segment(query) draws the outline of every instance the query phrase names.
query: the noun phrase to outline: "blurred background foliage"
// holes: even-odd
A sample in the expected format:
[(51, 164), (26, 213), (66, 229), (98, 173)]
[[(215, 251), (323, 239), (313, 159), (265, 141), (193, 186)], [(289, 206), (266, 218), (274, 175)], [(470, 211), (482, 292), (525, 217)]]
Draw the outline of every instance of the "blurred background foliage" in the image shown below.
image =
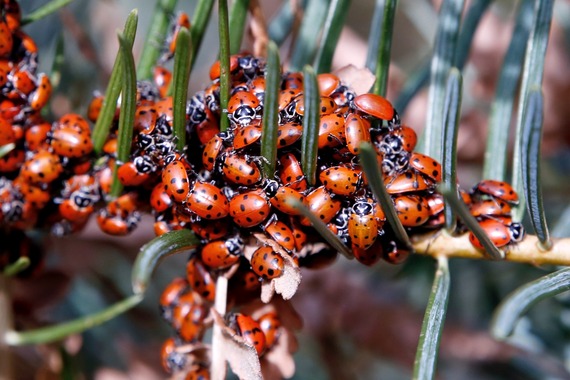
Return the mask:
[[(304, 320), (304, 327), (298, 334), (299, 346), (295, 379), (410, 379), (423, 313), (428, 299), (435, 262), (430, 258), (414, 256), (406, 264), (396, 267), (382, 263), (371, 269), (341, 258), (329, 269), (303, 273), (304, 280), (292, 303)], [(493, 340), (487, 331), (494, 308), (511, 290), (546, 273), (544, 269), (521, 264), (451, 260), (451, 294), (438, 367), (440, 379), (529, 379), (570, 377), (570, 298), (564, 295), (540, 303), (522, 320), (509, 344)], [(152, 237), (151, 220), (146, 220), (136, 232), (125, 238), (111, 238), (90, 227), (77, 236), (40, 241), (47, 251), (46, 270), (32, 280), (19, 280), (15, 287), (14, 300), (18, 329), (25, 329), (89, 314), (130, 294), (130, 267), (139, 248)], [(132, 311), (81, 335), (69, 338), (61, 345), (16, 348), (16, 372), (21, 379), (84, 378), (107, 379), (164, 378), (159, 359), (160, 345), (170, 332), (159, 316), (157, 303), (161, 290), (174, 276), (181, 275), (187, 257), (173, 256), (160, 264), (143, 303)], [(139, 8), (139, 30), (134, 49), (135, 59), (140, 52), (154, 6), (154, 1), (134, 2), (126, 0), (76, 0), (66, 8), (24, 28), (40, 47), (40, 71), (50, 72), (57, 39), (64, 36), (65, 56), (61, 82), (54, 94), (50, 111), (56, 118), (69, 111), (84, 113), (93, 91), (104, 91), (117, 49), (116, 33), (133, 7)], [(464, 71), (464, 92), (458, 146), (460, 184), (467, 189), (480, 179), (489, 113), (501, 64), (510, 39), (518, 2), (498, 0), (490, 5), (476, 31)], [(567, 105), (570, 93), (570, 1), (559, 0), (555, 6), (544, 76), (545, 120), (543, 147), (543, 187), (548, 220), (554, 225), (568, 206), (570, 186), (570, 109)], [(388, 96), (394, 102), (407, 80), (428, 61), (437, 25), (438, 1), (400, 0), (396, 14)], [(333, 63), (333, 70), (348, 64), (364, 67), (371, 18), (375, 0), (352, 1)], [(190, 79), (190, 94), (207, 86), (208, 71), (217, 54), (217, 24), (215, 10)], [(420, 131), (425, 123), (427, 88), (423, 88), (402, 111), (404, 123)], [(269, 24), (281, 2), (260, 1)], [(24, 15), (43, 4), (43, 0), (21, 1)], [(178, 8), (191, 15), (196, 2), (181, 1)], [(285, 41), (281, 49), (283, 63), (289, 56), (289, 41)], [(563, 236), (570, 236), (568, 222), (556, 231)], [(244, 49), (251, 49), (251, 38), (246, 34)]]

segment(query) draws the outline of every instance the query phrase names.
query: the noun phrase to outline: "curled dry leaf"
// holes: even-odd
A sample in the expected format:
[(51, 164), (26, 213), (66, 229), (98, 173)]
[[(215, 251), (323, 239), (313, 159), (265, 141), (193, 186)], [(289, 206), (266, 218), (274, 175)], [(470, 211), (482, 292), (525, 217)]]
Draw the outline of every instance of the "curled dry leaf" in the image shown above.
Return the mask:
[(261, 359), (261, 366), (263, 374), (263, 378), (266, 380), (275, 380), (292, 377), (295, 373), (295, 363), (293, 355), (297, 348), (297, 340), (293, 334), (283, 326), (280, 327), (279, 338), (276, 343)]
[(229, 364), (233, 372), (242, 380), (263, 380), (260, 362), (255, 348), (247, 342), (233, 330), (226, 325), (222, 317), (212, 308), (214, 322), (221, 330), (221, 336), (222, 340), (220, 349), (225, 359)]
[(334, 72), (342, 81), (356, 93), (356, 95), (360, 95), (368, 92), (374, 84), (375, 80), (375, 75), (371, 71), (366, 68), (358, 68), (353, 65), (348, 65), (341, 68)]
[[(284, 270), (282, 275), (269, 281), (263, 281), (261, 288), (261, 300), (265, 303), (270, 302), (274, 294), (277, 293), (281, 295), (285, 300), (291, 299), (296, 292), (301, 281), (301, 274), (298, 266), (291, 257), (279, 244), (260, 233), (253, 233), (254, 237), (260, 242), (271, 247), (276, 252), (280, 254), (284, 261)], [(255, 245), (254, 249), (248, 249), (244, 250), (244, 255), (249, 259), (258, 245)]]

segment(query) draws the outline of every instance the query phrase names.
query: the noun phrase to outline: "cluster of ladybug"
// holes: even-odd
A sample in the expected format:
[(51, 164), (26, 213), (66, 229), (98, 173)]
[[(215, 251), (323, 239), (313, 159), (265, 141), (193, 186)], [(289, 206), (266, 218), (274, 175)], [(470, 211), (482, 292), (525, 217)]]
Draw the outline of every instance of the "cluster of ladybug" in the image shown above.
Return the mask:
[[(411, 234), (444, 225), (443, 198), (434, 190), (441, 177), (441, 165), (432, 158), (414, 151), (417, 137), (413, 129), (401, 124), (397, 113), (386, 99), (373, 94), (356, 95), (333, 74), (318, 74), (321, 117), (318, 140), (317, 180), (313, 187), (309, 184), (299, 160), (304, 111), (303, 80), (301, 73), (285, 73), (282, 78), (278, 102), (279, 111), (277, 168), (275, 173), (263, 173), (260, 152), (264, 95), (264, 62), (249, 55), (231, 56), (232, 89), (226, 116), (219, 105), (219, 62), (210, 69), (211, 85), (191, 98), (187, 106), (188, 131), (191, 141), (199, 141), (202, 148), (181, 154), (175, 153), (162, 170), (161, 181), (154, 187), (150, 201), (156, 216), (155, 229), (158, 235), (174, 229), (191, 228), (205, 243), (187, 264), (187, 282), (177, 279), (165, 290), (161, 303), (166, 319), (177, 332), (176, 338), (168, 339), (163, 348), (163, 362), (168, 371), (193, 368), (188, 374), (207, 372), (196, 355), (183, 355), (176, 349), (201, 340), (208, 314), (203, 305), (211, 306), (214, 298), (216, 275), (230, 267), (237, 267), (229, 290), (231, 298), (258, 292), (260, 282), (270, 281), (283, 275), (285, 254), (290, 256), (297, 265), (314, 268), (330, 263), (337, 254), (328, 248), (313, 250), (311, 224), (288, 200), (293, 198), (304, 204), (351, 249), (356, 259), (366, 265), (372, 265), (382, 258), (392, 263), (402, 262), (409, 254), (393, 236), (380, 205), (374, 201), (358, 159), (359, 146), (364, 140), (374, 144), (386, 187), (393, 200), (399, 219)], [(519, 241), (524, 233), (521, 225), (510, 220), (510, 203), (515, 203), (518, 197), (507, 183), (487, 180), (480, 183), (470, 192), (462, 192), (463, 198), (497, 246)], [(261, 353), (272, 346), (263, 344), (264, 324), (244, 314), (230, 314), (228, 323)], [(254, 232), (264, 233), (274, 244), (260, 243), (251, 256), (243, 254), (244, 244)], [(229, 117), (229, 130), (219, 132), (220, 117)], [(483, 248), (474, 236), (469, 236), (474, 247)], [(190, 293), (181, 290), (182, 283), (191, 285)]]
[(0, 253), (0, 269), (23, 256), (31, 258), (31, 268), (41, 261), (40, 249), (28, 238), (24, 231), (36, 228), (52, 227), (54, 232), (61, 234), (73, 230), (71, 223), (76, 223), (78, 208), (96, 197), (97, 192), (93, 189), (93, 196), (76, 192), (86, 183), (93, 184), (90, 173), (92, 162), (90, 155), (93, 148), (89, 123), (80, 116), (73, 114), (65, 115), (53, 124), (46, 121), (40, 114), (50, 99), (52, 88), (49, 77), (44, 73), (37, 73), (38, 61), (37, 47), (33, 39), (20, 29), (21, 21), (20, 7), (15, 0), (2, 0), (0, 6), (3, 17), (0, 21), (0, 146), (4, 151), (0, 161), (0, 223), (2, 230), (3, 241), (19, 241), (19, 248), (12, 244), (6, 244)]
[[(128, 162), (117, 161), (118, 108), (100, 157), (95, 160), (89, 123), (97, 120), (104, 98), (97, 94), (88, 106), (87, 119), (75, 114), (67, 114), (51, 125), (39, 115), (52, 90), (46, 74), (36, 74), (37, 50), (31, 39), (19, 30), (19, 10), (15, 1), (3, 0), (5, 21), (0, 21), (0, 85), (0, 147), (11, 143), (15, 147), (0, 159), (0, 224), (6, 237), (33, 228), (49, 228), (57, 236), (79, 231), (94, 212), (101, 230), (112, 235), (126, 235), (138, 226), (142, 212), (150, 212), (155, 216), (154, 230), (157, 235), (187, 227), (204, 242), (186, 266), (186, 278), (177, 278), (166, 288), (160, 301), (163, 316), (176, 331), (176, 337), (165, 341), (162, 360), (167, 371), (187, 371), (188, 379), (208, 376), (208, 356), (196, 348), (211, 324), (210, 311), (214, 301), (216, 276), (231, 273), (228, 298), (238, 313), (229, 313), (228, 324), (262, 356), (277, 344), (282, 327), (276, 312), (253, 317), (239, 308), (259, 296), (260, 285), (282, 277), (287, 262), (300, 267), (318, 268), (331, 263), (338, 253), (319, 241), (309, 222), (289, 200), (294, 199), (308, 207), (344, 243), (361, 263), (370, 266), (382, 259), (400, 264), (410, 253), (396, 240), (381, 208), (370, 191), (358, 157), (360, 143), (369, 141), (376, 148), (379, 167), (400, 221), (410, 234), (439, 228), (444, 224), (443, 199), (434, 189), (441, 178), (441, 165), (435, 160), (414, 150), (418, 138), (412, 128), (401, 124), (398, 113), (385, 98), (372, 94), (357, 95), (334, 74), (321, 74), (317, 77), (320, 94), (317, 176), (312, 184), (300, 162), (304, 111), (303, 80), (302, 73), (283, 73), (278, 101), (279, 111), (276, 172), (264, 173), (260, 146), (265, 88), (265, 61), (244, 53), (230, 58), (231, 92), (227, 110), (220, 109), (219, 61), (210, 70), (211, 85), (188, 100), (186, 111), (188, 146), (179, 151), (173, 131), (173, 99), (167, 95), (173, 74), (161, 65), (155, 67), (153, 81), (139, 81), (131, 152)], [(511, 219), (510, 208), (519, 198), (507, 183), (487, 180), (476, 185), (471, 192), (460, 192), (473, 214), (498, 248), (523, 239), (523, 227)], [(181, 13), (167, 41), (161, 64), (172, 58), (178, 29), (190, 26), (187, 16)], [(122, 195), (105, 203), (112, 188), (114, 169), (123, 188)], [(1, 255), (0, 268), (15, 260), (13, 256)], [(227, 116), (230, 129), (220, 132), (220, 119)], [(251, 243), (253, 233), (265, 235), (264, 243)], [(483, 247), (471, 233), (470, 241), (477, 249)]]

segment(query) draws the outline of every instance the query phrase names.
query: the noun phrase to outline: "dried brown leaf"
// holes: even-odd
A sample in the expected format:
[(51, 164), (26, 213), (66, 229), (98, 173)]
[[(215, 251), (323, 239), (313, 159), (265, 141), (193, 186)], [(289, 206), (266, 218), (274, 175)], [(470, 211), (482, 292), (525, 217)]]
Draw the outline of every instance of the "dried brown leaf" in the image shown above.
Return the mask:
[(349, 87), (358, 95), (363, 94), (369, 92), (375, 81), (375, 75), (371, 71), (366, 68), (358, 68), (353, 65), (347, 65), (335, 71), (335, 75), (336, 75)]
[(263, 380), (259, 358), (256, 349), (248, 343), (232, 329), (227, 326), (221, 316), (215, 310), (211, 310), (214, 317), (214, 322), (221, 330), (222, 339), (220, 348), (225, 359), (229, 364), (233, 372), (242, 380)]
[(261, 300), (266, 303), (270, 302), (275, 293), (279, 294), (286, 300), (291, 299), (296, 292), (301, 281), (301, 274), (298, 266), (291, 257), (279, 244), (260, 233), (255, 233), (254, 236), (260, 243), (271, 246), (273, 250), (279, 253), (284, 260), (284, 270), (282, 275), (269, 281), (263, 281), (261, 288)]
[(261, 366), (263, 373), (263, 378), (266, 380), (289, 378), (295, 374), (295, 363), (293, 355), (297, 348), (297, 342), (295, 336), (282, 326), (280, 329), (280, 336), (276, 343), (261, 359)]

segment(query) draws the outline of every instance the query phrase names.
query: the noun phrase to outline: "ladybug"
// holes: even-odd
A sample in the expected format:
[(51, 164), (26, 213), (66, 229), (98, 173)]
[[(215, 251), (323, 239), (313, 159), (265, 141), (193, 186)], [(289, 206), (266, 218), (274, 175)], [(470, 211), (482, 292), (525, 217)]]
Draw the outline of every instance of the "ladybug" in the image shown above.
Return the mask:
[(10, 123), (6, 120), (2, 118), (0, 118), (0, 146), (4, 146), (4, 145), (16, 142), (17, 138), (16, 139), (16, 134), (13, 129), (11, 123)]
[(253, 123), (248, 125), (239, 127), (235, 132), (233, 140), (233, 149), (241, 149), (252, 145), (258, 141), (261, 137), (262, 131), (261, 125), (257, 123)]
[(282, 183), (296, 191), (302, 192), (307, 190), (308, 186), (305, 174), (303, 173), (301, 165), (293, 153), (286, 153), (279, 158), (280, 167), (278, 171), (278, 175)]
[[(479, 224), (483, 230), (488, 236), (494, 245), (498, 248), (505, 246), (511, 242), (511, 233), (508, 227), (502, 223), (496, 220), (492, 219), (486, 219), (479, 222)], [(472, 232), (469, 232), (469, 240), (472, 245), (477, 249), (484, 250), (484, 248), (480, 241), (478, 240)]]
[(303, 230), (303, 226), (297, 220), (295, 217), (291, 217), (290, 222), (291, 220), (290, 226), (291, 224), (294, 239), (295, 241), (295, 248), (297, 251), (301, 251), (304, 247), (307, 242), (308, 236), (307, 238), (307, 233)]
[(50, 201), (51, 197), (49, 192), (37, 186), (32, 185), (28, 183), (20, 177), (16, 177), (14, 180), (14, 184), (19, 191), (22, 195), (25, 202), (30, 204), (34, 208), (39, 210), (43, 208)]
[(494, 180), (485, 180), (480, 182), (474, 187), (473, 192), (476, 192), (480, 194), (485, 194), (509, 203), (514, 204), (518, 204), (519, 200), (518, 196), (516, 192), (512, 187), (512, 186), (505, 182)]
[(264, 104), (265, 90), (266, 82), (264, 77), (259, 76), (255, 78), (254, 78), (248, 83), (248, 87), (251, 92), (257, 97), (260, 102), (260, 105), (263, 106)]
[(385, 245), (383, 249), (384, 249), (384, 254), (383, 258), (389, 263), (397, 265), (403, 263), (409, 257), (411, 253), (409, 250), (399, 246), (395, 241), (391, 240), (387, 240)]
[(162, 173), (162, 183), (166, 192), (177, 202), (181, 202), (186, 201), (190, 191), (190, 185), (187, 170), (184, 164), (180, 161), (171, 161), (164, 169)]
[(207, 183), (196, 181), (188, 195), (186, 202), (187, 209), (204, 219), (220, 219), (227, 216), (231, 208), (227, 198), (219, 188), (214, 185)]
[(353, 168), (342, 166), (333, 166), (321, 172), (319, 178), (325, 188), (335, 194), (343, 196), (351, 196), (359, 189), (362, 183), (362, 172)]
[(41, 122), (35, 123), (27, 128), (24, 136), (27, 148), (30, 151), (36, 151), (42, 148), (46, 148), (47, 144), (48, 136), (51, 130), (51, 126), (48, 122)]
[(50, 145), (54, 152), (62, 157), (75, 158), (83, 157), (89, 154), (93, 151), (93, 143), (91, 139), (90, 132), (80, 132), (75, 129), (67, 127), (60, 127), (62, 128), (57, 128), (50, 133)]
[(435, 187), (435, 184), (429, 179), (424, 177), (414, 170), (408, 170), (404, 172), (390, 177), (385, 180), (387, 192), (393, 195), (410, 192), (432, 191)]
[(4, 57), (8, 57), (12, 51), (12, 47), (14, 43), (14, 41), (12, 37), (12, 33), (6, 22), (2, 21), (0, 23), (0, 56)]
[(173, 57), (176, 49), (176, 43), (178, 34), (183, 27), (189, 29), (190, 29), (190, 21), (188, 15), (184, 12), (179, 12), (175, 22), (172, 26), (168, 36), (166, 40), (167, 47), (167, 51), (163, 55), (160, 60), (160, 62), (165, 62)]
[(281, 322), (276, 312), (268, 312), (259, 317), (257, 320), (265, 336), (266, 340), (266, 345), (268, 349), (272, 347), (277, 341), (281, 333)]
[(269, 217), (270, 209), (268, 202), (263, 193), (259, 189), (236, 195), (231, 200), (229, 206), (229, 212), (235, 223), (242, 227), (252, 227), (260, 224)]
[(166, 97), (170, 84), (172, 80), (172, 74), (169, 70), (162, 66), (158, 65), (153, 68), (153, 79), (154, 83), (158, 89), (160, 98)]
[(295, 240), (293, 235), (293, 231), (284, 223), (275, 218), (268, 223), (264, 228), (265, 233), (273, 240), (277, 243), (288, 252), (292, 252), (295, 248)]
[(400, 195), (393, 198), (394, 205), (398, 215), (398, 217), (404, 227), (415, 227), (420, 226), (428, 220), (430, 216), (430, 211), (428, 203), (426, 199), (417, 195)]
[(97, 222), (101, 230), (106, 233), (112, 235), (118, 236), (122, 236), (126, 235), (131, 232), (137, 227), (140, 220), (140, 215), (137, 213), (135, 213), (126, 218), (124, 218), (117, 216), (111, 216), (106, 213), (104, 209), (101, 209), (97, 216)]
[(370, 123), (359, 115), (355, 113), (351, 113), (347, 115), (345, 122), (345, 128), (346, 144), (350, 152), (355, 155), (358, 155), (359, 151), (359, 147), (360, 143), (366, 141), (370, 142)]
[(222, 172), (225, 178), (231, 182), (240, 185), (251, 186), (257, 183), (261, 180), (261, 173), (257, 164), (246, 157), (235, 154), (224, 154), (225, 157), (222, 162)]
[[(324, 116), (325, 115), (331, 114), (336, 111), (337, 107), (335, 101), (331, 97), (325, 96), (320, 96), (320, 105), (319, 103), (320, 114)], [(300, 117), (304, 116), (304, 95), (299, 95), (301, 96), (296, 97), (293, 103), (290, 104), (290, 106), (295, 106), (294, 114), (291, 109), (290, 113)]]
[[(211, 81), (215, 80), (219, 78), (221, 74), (221, 68), (219, 60), (218, 59), (210, 68), (209, 74)], [(238, 71), (240, 67), (239, 64), (238, 57), (235, 55), (231, 56), (230, 57), (230, 74), (233, 75)]]
[(282, 276), (285, 265), (282, 257), (270, 247), (260, 247), (252, 254), (250, 261), (252, 270), (260, 277), (265, 280), (269, 280)]
[(9, 29), (13, 32), (17, 31), (21, 25), (21, 10), (19, 4), (16, 0), (3, 0), (3, 14)]
[(231, 96), (228, 103), (228, 115), (231, 122), (237, 125), (245, 126), (251, 123), (255, 119), (260, 117), (261, 108), (259, 100), (254, 94), (249, 91), (240, 91)]
[(167, 373), (171, 373), (181, 371), (187, 366), (188, 354), (181, 352), (177, 352), (177, 344), (175, 338), (172, 337), (165, 340), (161, 348), (161, 363), (163, 368)]
[(210, 84), (210, 86), (204, 90), (204, 97), (205, 103), (208, 109), (213, 112), (219, 115), (220, 107), (220, 87), (219, 82), (215, 82)]
[(150, 204), (153, 210), (158, 213), (166, 211), (172, 207), (173, 203), (170, 197), (164, 188), (163, 183), (157, 183), (154, 187), (150, 195)]
[(484, 200), (480, 200), (472, 203), (469, 208), (472, 215), (477, 218), (483, 217), (496, 216), (510, 216), (511, 208), (508, 203), (501, 200), (489, 199)]
[(173, 100), (172, 96), (170, 96), (155, 102), (155, 106), (159, 119), (156, 120), (158, 120), (162, 117), (164, 121), (168, 123), (173, 121)]
[(355, 97), (353, 102), (356, 109), (366, 114), (382, 120), (386, 120), (390, 121), (397, 117), (397, 114), (394, 109), (391, 103), (386, 99), (382, 96), (370, 93), (366, 93)]
[(195, 302), (193, 302), (182, 319), (178, 332), (179, 336), (186, 342), (193, 342), (201, 340), (205, 329), (204, 321), (209, 313), (209, 308), (202, 304)]
[(357, 261), (367, 266), (371, 266), (375, 264), (383, 258), (383, 249), (381, 240), (377, 239), (369, 248), (365, 249), (352, 244), (352, 252)]
[(95, 199), (87, 192), (81, 190), (77, 190), (72, 193), (70, 198), (64, 200), (59, 206), (59, 211), (62, 217), (68, 221), (81, 224), (87, 221), (87, 220), (94, 211), (93, 203), (95, 203)]
[(201, 258), (205, 265), (213, 269), (223, 269), (229, 267), (238, 262), (242, 254), (244, 244), (242, 239), (241, 239), (238, 234), (226, 240), (211, 241), (203, 247), (201, 253)]
[(149, 134), (153, 132), (157, 123), (158, 113), (155, 107), (151, 105), (138, 105), (135, 112), (134, 124), (133, 124), (135, 132), (139, 133), (138, 138), (144, 138), (143, 136)]
[(188, 261), (186, 268), (187, 279), (192, 289), (204, 299), (210, 302), (214, 302), (215, 298), (215, 282), (210, 273), (205, 267), (203, 263), (195, 256)]
[(345, 143), (345, 119), (341, 113), (332, 113), (327, 115), (322, 116), (320, 120), (318, 136), (318, 148), (322, 149), (326, 147), (334, 147)]
[(96, 91), (93, 95), (92, 99), (89, 103), (87, 110), (87, 119), (94, 123), (96, 122), (98, 118), (102, 108), (104, 100), (104, 97), (100, 92)]
[(295, 117), (295, 104), (294, 99), (302, 94), (302, 89), (296, 88), (286, 88), (288, 89), (281, 90), (278, 95), (278, 110), (285, 115), (287, 120)]
[(230, 202), (230, 213), (235, 223), (241, 227), (251, 227), (256, 226), (264, 221), (269, 215), (270, 209), (266, 198), (260, 190), (254, 190), (248, 192), (236, 195)]
[[(338, 200), (333, 198), (328, 190), (324, 186), (320, 186), (307, 195), (305, 202), (313, 214), (317, 215), (323, 223), (329, 223), (337, 214), (341, 208), (341, 202)], [(310, 226), (311, 224), (308, 218), (301, 218), (300, 223), (306, 226)]]
[(279, 186), (274, 196), (269, 199), (270, 202), (273, 207), (282, 212), (289, 215), (301, 215), (301, 211), (294, 207), (289, 203), (289, 199), (295, 199), (301, 203), (305, 203), (305, 197), (299, 192), (289, 187), (283, 186)]
[(264, 334), (260, 327), (259, 323), (249, 316), (241, 313), (235, 313), (230, 318), (230, 327), (247, 342), (247, 344), (255, 348), (259, 357), (266, 351), (266, 339)]
[(80, 133), (90, 135), (90, 128), (88, 122), (84, 118), (77, 114), (69, 113), (63, 116), (56, 122), (54, 126), (54, 130), (62, 128), (70, 128), (75, 130)]
[[(61, 163), (58, 155), (45, 150), (40, 150), (28, 158), (23, 164), (21, 168), (20, 175), (31, 184), (37, 184), (41, 185), (48, 184), (59, 178), (63, 171), (63, 167)], [(3, 160), (9, 156), (8, 154), (1, 159)]]
[(216, 163), (216, 159), (223, 149), (224, 147), (223, 141), (222, 137), (218, 134), (211, 138), (206, 144), (202, 153), (202, 163), (205, 169), (209, 171), (213, 170)]
[(511, 241), (516, 243), (521, 242), (524, 238), (526, 234), (523, 226), (521, 223), (515, 222), (508, 225), (511, 238)]
[(330, 96), (337, 90), (341, 83), (339, 78), (335, 75), (329, 73), (317, 74), (317, 81), (319, 89), (320, 95), (326, 97)]
[(173, 307), (178, 301), (179, 296), (188, 290), (189, 285), (185, 278), (181, 277), (176, 277), (169, 283), (163, 291), (161, 295), (159, 300), (159, 304), (161, 309), (167, 309)]
[(220, 239), (224, 237), (228, 234), (229, 222), (223, 219), (212, 220), (200, 219), (202, 220), (191, 222), (190, 227), (194, 233), (204, 240), (209, 241)]
[(30, 93), (36, 89), (36, 85), (33, 74), (32, 74), (25, 68), (15, 67), (8, 75), (8, 82), (3, 91), (7, 97), (13, 100), (26, 99), (30, 94)]
[(301, 124), (296, 122), (290, 122), (278, 126), (277, 135), (277, 148), (280, 149), (289, 146), (293, 144), (301, 138), (303, 128)]
[[(12, 150), (0, 158), (0, 172), (12, 172), (20, 168), (26, 160), (25, 155), (26, 155), (24, 149), (19, 149), (17, 148)], [(54, 170), (59, 173), (61, 168), (61, 164), (56, 164), (56, 166), (52, 168), (42, 167), (42, 162), (46, 161), (44, 158), (45, 154), (42, 153), (40, 161), (36, 161), (33, 165), (31, 163), (27, 166), (26, 175), (32, 175), (35, 179), (37, 174), (34, 170), (43, 170), (47, 173), (49, 177), (54, 174)], [(42, 150), (42, 152), (48, 152), (43, 150)]]
[(36, 89), (31, 93), (28, 99), (29, 104), (32, 111), (38, 111), (42, 109), (47, 103), (51, 95), (52, 91), (52, 86), (48, 76), (44, 73), (40, 73), (38, 77)]
[(364, 201), (358, 201), (353, 204), (348, 222), (348, 232), (353, 245), (358, 248), (367, 249), (373, 245), (378, 235), (378, 224), (375, 218), (373, 205)]
[(209, 109), (205, 109), (205, 114), (206, 116), (204, 120), (195, 126), (196, 134), (201, 144), (205, 144), (209, 141), (216, 135), (220, 133), (219, 124), (216, 116)]
[(412, 153), (417, 143), (417, 135), (415, 131), (411, 128), (403, 124), (400, 128), (396, 128), (389, 132), (389, 134), (385, 137), (391, 136), (398, 139), (401, 143), (402, 149), (410, 153)]
[(283, 75), (282, 84), (282, 88), (285, 89), (297, 89), (302, 90), (304, 85), (303, 80), (303, 74), (300, 72), (288, 72)]
[(411, 167), (432, 180), (436, 182), (441, 182), (442, 178), (442, 169), (440, 163), (434, 159), (426, 155), (419, 153), (415, 152), (411, 154), (409, 162), (410, 167)]
[(139, 171), (138, 166), (133, 162), (127, 162), (119, 167), (117, 171), (118, 177), (121, 183), (125, 186), (139, 186), (146, 182), (150, 178), (150, 174), (147, 172), (143, 172)]

